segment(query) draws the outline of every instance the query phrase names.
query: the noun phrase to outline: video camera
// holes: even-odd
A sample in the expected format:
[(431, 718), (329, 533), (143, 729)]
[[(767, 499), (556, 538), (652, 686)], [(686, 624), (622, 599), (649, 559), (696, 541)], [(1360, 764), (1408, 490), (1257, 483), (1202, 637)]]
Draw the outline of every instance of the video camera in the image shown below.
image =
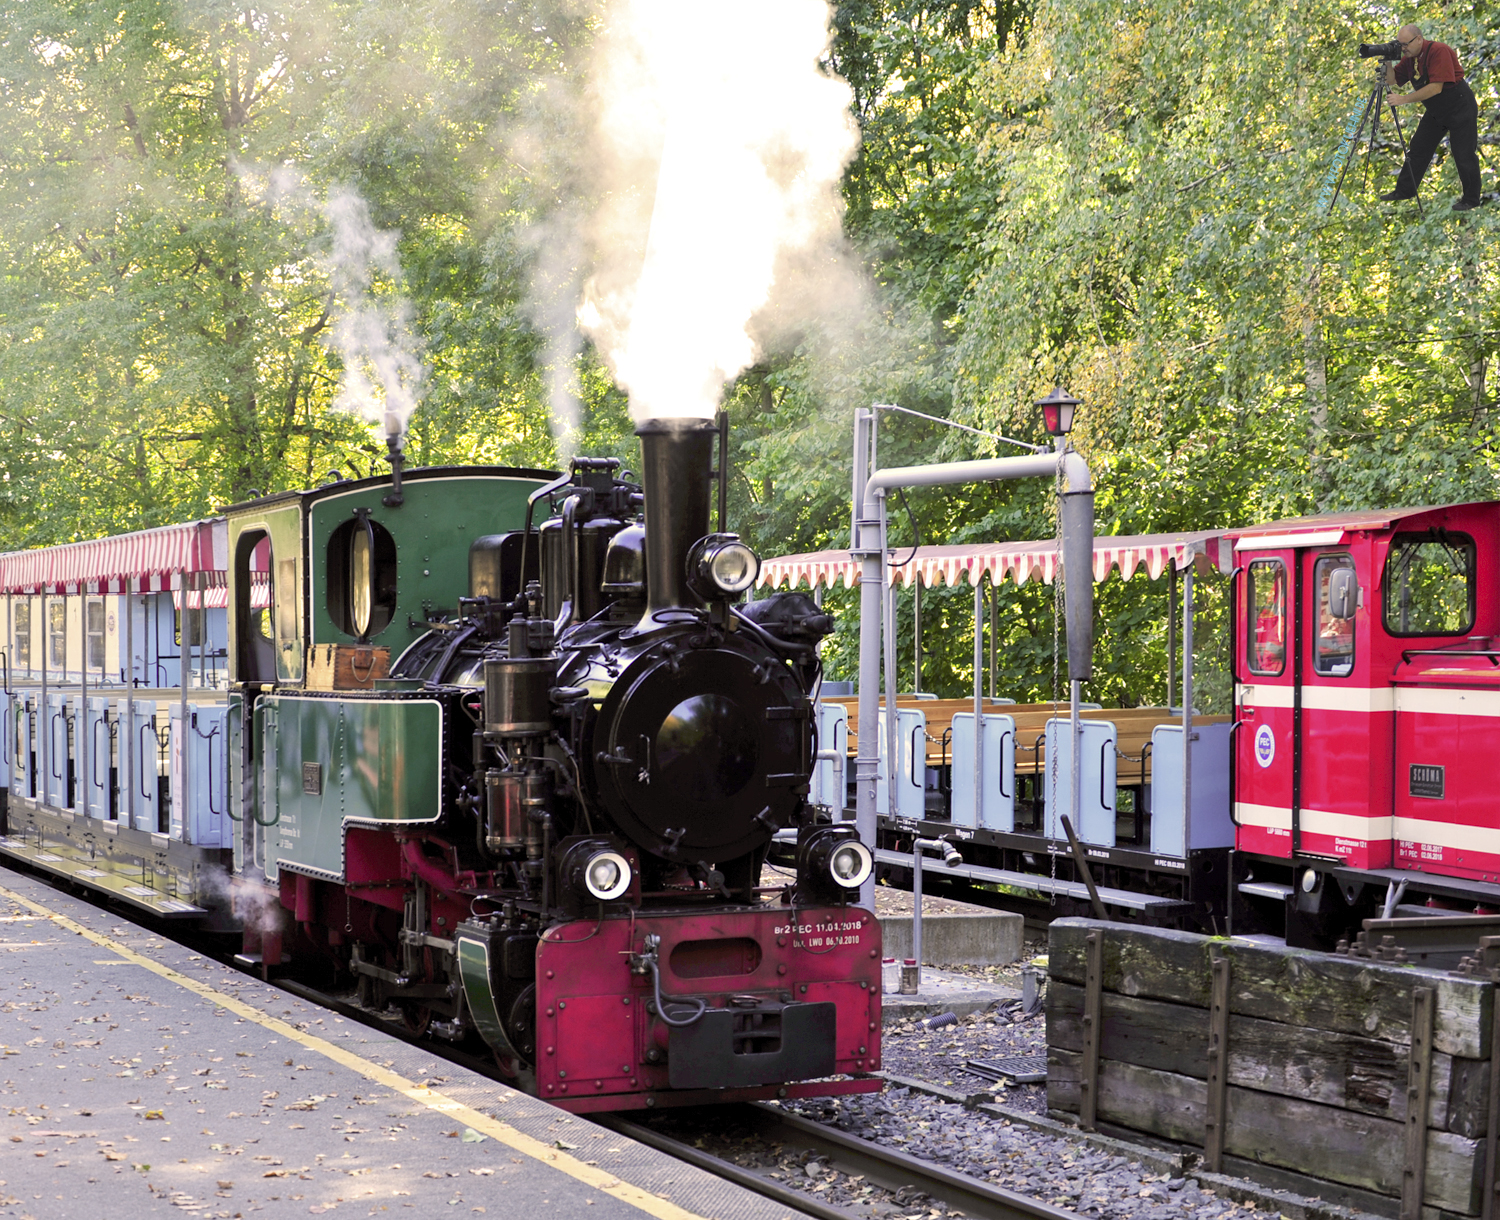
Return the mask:
[(1390, 61), (1395, 61), (1403, 58), (1403, 50), (1397, 41), (1393, 40), (1388, 42), (1375, 44), (1365, 43), (1358, 44), (1358, 55), (1362, 58), (1378, 58)]

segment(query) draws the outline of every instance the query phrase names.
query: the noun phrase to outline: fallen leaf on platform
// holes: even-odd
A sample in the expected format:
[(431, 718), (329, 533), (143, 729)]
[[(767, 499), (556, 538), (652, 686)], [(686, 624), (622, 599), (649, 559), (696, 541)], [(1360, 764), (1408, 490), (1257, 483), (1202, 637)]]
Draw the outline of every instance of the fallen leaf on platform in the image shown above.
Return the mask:
[(461, 1137), (462, 1142), (469, 1143), (476, 1143), (485, 1141), (488, 1137), (480, 1133), (472, 1128), (466, 1127)]

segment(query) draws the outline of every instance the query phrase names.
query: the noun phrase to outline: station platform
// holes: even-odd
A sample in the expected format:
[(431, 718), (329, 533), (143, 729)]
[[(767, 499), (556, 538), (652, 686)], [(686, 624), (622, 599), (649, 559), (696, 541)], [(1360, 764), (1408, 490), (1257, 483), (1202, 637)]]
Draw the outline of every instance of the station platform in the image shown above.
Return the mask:
[(209, 1217), (472, 1215), (638, 1220), (794, 1220), (785, 1207), (435, 1056), (431, 1052), (302, 1000), (14, 871), (0, 866), (0, 1214), (37, 1220), (96, 1215), (118, 1220), (181, 1214)]

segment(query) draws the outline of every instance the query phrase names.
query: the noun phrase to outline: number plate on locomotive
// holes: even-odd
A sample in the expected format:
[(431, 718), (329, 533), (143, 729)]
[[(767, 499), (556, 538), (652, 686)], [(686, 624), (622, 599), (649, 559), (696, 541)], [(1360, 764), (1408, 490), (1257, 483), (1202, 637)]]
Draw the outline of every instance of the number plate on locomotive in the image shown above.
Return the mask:
[(1437, 799), (1443, 799), (1445, 794), (1445, 766), (1412, 763), (1409, 768), (1409, 794), (1414, 797)]

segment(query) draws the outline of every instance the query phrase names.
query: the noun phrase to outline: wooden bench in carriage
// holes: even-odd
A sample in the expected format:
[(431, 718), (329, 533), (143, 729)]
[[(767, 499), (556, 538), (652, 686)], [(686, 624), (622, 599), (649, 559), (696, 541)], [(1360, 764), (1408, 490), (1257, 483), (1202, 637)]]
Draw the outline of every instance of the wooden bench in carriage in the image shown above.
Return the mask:
[[(1089, 903), (1055, 812), (1072, 808), (1072, 742), (1067, 703), (1017, 704), (1000, 698), (1002, 661), (990, 636), (989, 693), (954, 699), (897, 695), (895, 783), (885, 782), (888, 737), (881, 700), (878, 859), (901, 880), (913, 837), (946, 837), (960, 844), (965, 863), (953, 871), (928, 860), (936, 883), (945, 876), (971, 900), (985, 901), (988, 888), (1002, 886), (1040, 892), (1053, 913), (1086, 913)], [(1080, 715), (1080, 813), (1077, 829), (1108, 907), (1119, 917), (1211, 928), (1214, 885), (1222, 885), (1233, 836), (1228, 795), (1230, 716), (1195, 714), (1167, 705), (1120, 709), (1086, 707)], [(1179, 675), (1177, 637), (1179, 592), (1184, 625), (1192, 622), (1192, 578), (1226, 574), (1231, 549), (1225, 533), (1096, 538), (1093, 577), (1101, 582), (1117, 569), (1127, 581), (1142, 569), (1152, 581), (1166, 576), (1169, 654), (1166, 696), (1171, 705), (1192, 682), (1191, 657), (1183, 656)], [(918, 548), (905, 564), (891, 569), (893, 584), (918, 590), (939, 583), (976, 582), (976, 683), (983, 681), (985, 582), (1051, 580), (1058, 565), (1054, 540), (1049, 541)], [(857, 697), (824, 698), (819, 709), (820, 749), (844, 760), (824, 759), (815, 772), (812, 799), (852, 818), (852, 767), (859, 728)], [(772, 587), (858, 582), (858, 567), (845, 552), (822, 552), (768, 560), (759, 583)], [(995, 894), (993, 905), (1024, 905)], [(976, 709), (982, 730), (976, 749)]]

